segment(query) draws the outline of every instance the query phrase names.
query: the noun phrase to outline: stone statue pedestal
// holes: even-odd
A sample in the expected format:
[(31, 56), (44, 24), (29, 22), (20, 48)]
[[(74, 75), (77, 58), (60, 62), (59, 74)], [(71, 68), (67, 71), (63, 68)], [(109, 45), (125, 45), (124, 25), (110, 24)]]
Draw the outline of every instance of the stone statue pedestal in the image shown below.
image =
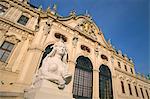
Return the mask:
[(37, 82), (36, 83), (34, 86), (34, 88), (29, 88), (31, 89), (26, 90), (25, 95), (25, 99), (75, 99), (73, 98), (72, 97), (72, 93), (67, 90), (67, 87), (66, 87), (63, 89), (58, 89), (58, 88), (57, 84), (51, 82), (47, 80), (43, 80), (45, 79), (42, 80)]

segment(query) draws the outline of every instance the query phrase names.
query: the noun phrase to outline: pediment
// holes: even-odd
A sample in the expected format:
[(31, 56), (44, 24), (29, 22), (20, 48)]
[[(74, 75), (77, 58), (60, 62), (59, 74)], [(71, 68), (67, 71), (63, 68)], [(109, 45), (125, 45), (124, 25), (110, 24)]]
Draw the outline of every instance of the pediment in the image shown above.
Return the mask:
[(64, 24), (72, 28), (73, 29), (77, 30), (78, 31), (87, 37), (95, 41), (100, 43), (102, 45), (108, 48), (109, 47), (110, 49), (110, 46), (105, 39), (103, 33), (101, 31), (91, 18), (86, 16), (77, 16), (75, 17), (61, 18), (60, 21)]

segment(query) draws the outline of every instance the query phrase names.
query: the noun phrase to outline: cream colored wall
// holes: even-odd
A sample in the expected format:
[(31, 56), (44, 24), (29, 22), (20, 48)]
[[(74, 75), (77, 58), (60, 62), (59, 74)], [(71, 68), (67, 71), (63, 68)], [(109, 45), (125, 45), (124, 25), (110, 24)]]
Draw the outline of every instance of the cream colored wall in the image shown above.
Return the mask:
[[(146, 99), (148, 99), (146, 93), (145, 89), (146, 91), (146, 89), (149, 90), (149, 87), (148, 87), (150, 83), (148, 82), (146, 82), (136, 78), (135, 76), (131, 75), (127, 75), (122, 72), (117, 70), (116, 72), (117, 72), (118, 77), (117, 77), (119, 88), (117, 88), (118, 95), (120, 98), (118, 99), (128, 99), (126, 98), (130, 99), (143, 99), (143, 98), (142, 97), (142, 95), (140, 89), (141, 87), (143, 90), (143, 91), (145, 98), (144, 99)], [(125, 82), (124, 83), (125, 91), (125, 95), (123, 92), (122, 94), (121, 81)], [(133, 95), (130, 95), (129, 91), (128, 84), (131, 84), (131, 88), (132, 92)], [(139, 97), (136, 96), (136, 94), (134, 86), (137, 86), (137, 90), (138, 90)]]
[[(48, 18), (42, 17), (39, 24), (39, 30), (35, 32), (35, 25), (37, 25), (39, 15), (27, 9), (17, 5), (14, 5), (14, 3), (10, 3), (15, 7), (11, 7), (4, 16), (0, 16), (0, 46), (6, 38), (7, 40), (16, 44), (8, 60), (7, 59), (7, 64), (0, 62), (0, 80), (5, 82), (5, 84), (0, 86), (0, 91), (15, 92), (23, 92), (25, 88), (27, 88), (31, 85), (33, 77), (38, 69), (43, 54), (45, 49), (48, 45), (53, 44), (59, 40), (53, 35), (56, 33), (60, 33), (67, 37), (67, 42), (65, 42), (66, 46), (67, 46), (69, 58), (68, 62), (68, 66), (69, 72), (71, 72), (73, 76), (72, 80), (70, 84), (66, 86), (66, 89), (72, 94), (73, 81), (74, 77), (74, 72), (77, 58), (82, 55), (89, 58), (91, 60), (93, 67), (93, 99), (99, 99), (99, 69), (102, 64), (108, 66), (111, 72), (112, 76), (112, 82), (114, 99), (142, 99), (141, 93), (139, 88), (142, 87), (146, 99), (145, 89), (147, 89), (150, 96), (150, 83), (149, 81), (137, 79), (135, 76), (134, 64), (121, 56), (118, 55), (114, 52), (110, 50), (106, 44), (102, 35), (98, 35), (98, 39), (103, 44), (99, 46), (98, 53), (95, 53), (95, 49), (98, 47), (97, 43), (89, 39), (82, 35), (77, 31), (72, 30), (69, 26), (63, 25), (65, 22), (61, 22), (55, 21), (52, 17), (48, 19), (52, 20), (51, 24), (50, 31), (48, 34), (45, 30), (44, 31)], [(26, 26), (21, 25), (16, 22), (22, 14), (26, 15), (30, 18)], [(83, 51), (79, 46), (84, 45), (90, 48), (90, 53)], [(122, 94), (121, 86), (120, 81), (124, 81), (125, 89), (126, 93)], [(131, 83), (132, 91), (134, 96), (129, 96), (128, 83)], [(136, 83), (140, 98), (137, 98), (134, 89)], [(74, 23), (75, 19), (70, 21), (66, 22), (67, 23), (74, 26), (78, 23), (76, 22)], [(73, 38), (77, 36), (78, 38), (77, 45), (73, 45)], [(108, 57), (108, 61), (104, 61), (101, 57), (101, 53)], [(121, 69), (119, 68), (117, 63), (119, 60), (121, 63)], [(125, 63), (127, 65), (128, 71), (126, 72), (124, 68)], [(131, 75), (130, 68), (132, 66), (134, 74)], [(114, 57), (113, 63), (111, 57)], [(13, 81), (13, 85), (9, 84)], [(9, 22), (6, 21), (9, 20)]]
[[(10, 55), (5, 63), (4, 62), (0, 62), (0, 82), (1, 80), (0, 87), (0, 91), (13, 92), (23, 92), (24, 88), (25, 87), (21, 86), (20, 87), (20, 83), (18, 83), (19, 79), (20, 78), (18, 78), (21, 73), (23, 67), (24, 67), (23, 63), (24, 64), (25, 57), (28, 52), (28, 49), (32, 40), (33, 34), (33, 30), (35, 30), (35, 26), (37, 23), (37, 21), (38, 15), (33, 12), (29, 11), (25, 11), (25, 9), (15, 4), (10, 1), (8, 1), (11, 6), (10, 7), (6, 12), (7, 13), (3, 15), (5, 16), (0, 16), (0, 47), (5, 40), (14, 44), (15, 44), (14, 48), (13, 49), (10, 54)], [(17, 21), (22, 14), (23, 14), (30, 18), (26, 26), (20, 25)]]

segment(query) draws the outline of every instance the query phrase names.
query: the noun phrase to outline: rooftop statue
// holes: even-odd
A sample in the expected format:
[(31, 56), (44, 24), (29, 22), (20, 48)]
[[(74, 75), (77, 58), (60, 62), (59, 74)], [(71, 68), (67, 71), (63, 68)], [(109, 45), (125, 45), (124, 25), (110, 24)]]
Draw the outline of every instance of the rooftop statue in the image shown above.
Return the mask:
[(60, 89), (64, 89), (65, 88), (65, 84), (67, 84), (71, 81), (72, 75), (68, 73), (67, 62), (67, 52), (66, 47), (63, 41), (61, 39), (58, 43), (57, 41), (53, 46), (53, 50), (43, 59), (42, 65), (39, 70), (38, 69), (37, 75), (35, 79), (38, 78), (47, 80), (55, 83), (58, 84), (58, 88)]

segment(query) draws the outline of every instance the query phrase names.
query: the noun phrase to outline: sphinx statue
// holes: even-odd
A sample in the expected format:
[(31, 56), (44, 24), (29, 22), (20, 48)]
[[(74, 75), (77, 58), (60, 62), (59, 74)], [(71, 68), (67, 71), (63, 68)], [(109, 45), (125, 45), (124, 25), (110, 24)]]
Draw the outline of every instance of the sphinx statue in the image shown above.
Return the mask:
[[(61, 39), (60, 41), (55, 43), (52, 47), (53, 47), (52, 51), (43, 59), (42, 65), (38, 71), (36, 75), (35, 79), (40, 78), (40, 80), (44, 79), (52, 82), (58, 84), (58, 88), (60, 89), (64, 89), (66, 84), (69, 84), (70, 80), (71, 82), (72, 75), (68, 73), (67, 62), (67, 52), (66, 47), (63, 41)], [(37, 81), (35, 80), (33, 84)]]

